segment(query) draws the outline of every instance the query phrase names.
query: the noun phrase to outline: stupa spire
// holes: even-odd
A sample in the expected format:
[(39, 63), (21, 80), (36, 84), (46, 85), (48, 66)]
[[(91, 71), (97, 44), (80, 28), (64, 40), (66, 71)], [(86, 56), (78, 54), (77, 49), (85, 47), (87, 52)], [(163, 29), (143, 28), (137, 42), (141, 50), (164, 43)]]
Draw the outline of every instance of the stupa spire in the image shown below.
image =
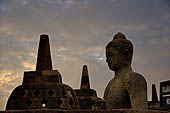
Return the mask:
[(44, 34), (40, 35), (40, 37), (39, 46), (37, 59), (36, 70), (52, 70), (52, 63), (50, 50), (50, 46), (49, 39), (48, 35)]
[(154, 102), (158, 102), (158, 98), (156, 89), (155, 84), (152, 84), (152, 101)]
[(83, 65), (83, 68), (81, 82), (81, 88), (79, 89), (90, 89), (90, 85), (89, 78), (87, 65)]

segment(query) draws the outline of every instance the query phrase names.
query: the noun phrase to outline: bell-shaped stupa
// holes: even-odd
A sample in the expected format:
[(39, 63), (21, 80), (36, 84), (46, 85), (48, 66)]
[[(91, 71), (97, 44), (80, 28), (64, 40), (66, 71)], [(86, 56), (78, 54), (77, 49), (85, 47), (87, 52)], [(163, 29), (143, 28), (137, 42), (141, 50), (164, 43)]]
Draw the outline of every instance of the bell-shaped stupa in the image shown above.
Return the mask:
[(105, 107), (105, 103), (104, 100), (98, 97), (97, 96), (96, 90), (90, 88), (90, 84), (88, 70), (87, 65), (83, 65), (82, 75), (80, 89), (76, 89), (74, 90), (76, 93), (77, 99), (78, 97), (79, 105), (79, 109), (84, 109), (82, 110), (87, 109), (105, 109), (106, 105)]
[(40, 36), (40, 39), (38, 53), (36, 69), (36, 71), (34, 71), (24, 72), (24, 76), (22, 85), (19, 86), (14, 89), (9, 98), (6, 106), (6, 110), (15, 110), (36, 109), (45, 109), (43, 108), (52, 109), (77, 109), (78, 107), (78, 101), (76, 97), (76, 95), (74, 91), (71, 87), (67, 85), (62, 83), (62, 79), (61, 74), (57, 71), (59, 70), (53, 70), (52, 67), (52, 63), (50, 50), (50, 46), (49, 39), (48, 35), (44, 34)]

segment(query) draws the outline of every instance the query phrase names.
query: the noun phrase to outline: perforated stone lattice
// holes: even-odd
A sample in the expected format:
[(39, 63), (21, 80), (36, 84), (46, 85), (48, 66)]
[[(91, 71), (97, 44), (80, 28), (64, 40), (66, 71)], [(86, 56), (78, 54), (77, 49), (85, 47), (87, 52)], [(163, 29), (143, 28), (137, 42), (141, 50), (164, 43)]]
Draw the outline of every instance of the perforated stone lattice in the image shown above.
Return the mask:
[[(45, 99), (47, 98), (43, 98), (41, 102), (41, 103), (44, 108), (47, 104), (49, 102)], [(45, 106), (44, 107), (44, 105), (45, 105)]]
[(63, 102), (59, 97), (57, 100), (57, 104), (60, 106)]
[(21, 95), (23, 98), (26, 94), (25, 90), (23, 90), (21, 94)]
[(32, 103), (33, 102), (29, 99), (27, 99), (26, 103), (29, 107)]
[(34, 93), (35, 97), (36, 97), (40, 95), (40, 92), (37, 88)]
[(54, 92), (51, 88), (48, 92), (49, 95), (52, 96), (54, 95)]
[(67, 94), (63, 89), (62, 94), (64, 96)]
[(18, 105), (18, 101), (14, 101), (14, 106), (17, 106)]
[(72, 107), (73, 103), (73, 99), (71, 97), (69, 103)]

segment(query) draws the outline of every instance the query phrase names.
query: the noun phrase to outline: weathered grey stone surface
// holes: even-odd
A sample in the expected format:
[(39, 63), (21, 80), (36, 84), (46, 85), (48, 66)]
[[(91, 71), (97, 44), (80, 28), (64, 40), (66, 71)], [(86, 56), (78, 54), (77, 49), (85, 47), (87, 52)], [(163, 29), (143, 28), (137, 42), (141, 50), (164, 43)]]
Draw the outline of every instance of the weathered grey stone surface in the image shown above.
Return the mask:
[(119, 32), (114, 36), (112, 41), (106, 46), (106, 60), (110, 69), (115, 72), (115, 77), (111, 80), (110, 81), (107, 86), (104, 93), (104, 99), (106, 102), (107, 109), (116, 109), (129, 108), (141, 110), (145, 110), (148, 109), (147, 96), (147, 84), (145, 78), (141, 75), (137, 73), (132, 70), (131, 65), (133, 53), (133, 47), (132, 43), (128, 40), (126, 38), (123, 34)]
[(143, 111), (139, 110), (129, 110), (125, 109), (127, 110), (123, 109), (125, 110), (120, 109), (114, 110), (63, 110), (47, 109), (39, 110), (41, 109), (37, 110), (16, 110), (4, 111), (0, 111), (0, 113), (170, 113), (170, 112), (166, 111), (149, 110), (146, 111), (142, 110)]

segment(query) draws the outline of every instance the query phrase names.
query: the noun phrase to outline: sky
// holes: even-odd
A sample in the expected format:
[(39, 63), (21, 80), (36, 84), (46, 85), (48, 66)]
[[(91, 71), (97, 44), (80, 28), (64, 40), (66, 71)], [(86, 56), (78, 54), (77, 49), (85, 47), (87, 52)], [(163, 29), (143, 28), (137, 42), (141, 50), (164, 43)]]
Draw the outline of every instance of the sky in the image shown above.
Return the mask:
[(121, 32), (126, 35), (127, 39), (131, 40), (134, 45), (134, 51), (132, 67), (134, 71), (143, 75), (147, 81), (148, 89), (148, 100), (151, 100), (151, 84), (155, 83), (159, 94), (159, 85), (160, 81), (170, 80), (170, 22), (170, 0), (0, 0), (0, 110), (5, 110), (5, 106), (8, 98), (13, 89), (22, 83), (24, 71), (31, 71), (35, 70), (39, 39), (40, 34), (48, 34), (50, 38), (51, 51), (53, 64), (53, 69), (57, 70), (61, 73), (64, 83), (69, 85), (75, 89), (80, 87), (80, 82), (83, 64), (88, 65), (89, 75), (91, 87), (96, 90), (99, 97), (103, 97), (104, 90), (108, 82), (114, 77), (114, 73), (108, 67), (105, 60), (105, 46), (111, 41), (113, 36), (118, 32)]

